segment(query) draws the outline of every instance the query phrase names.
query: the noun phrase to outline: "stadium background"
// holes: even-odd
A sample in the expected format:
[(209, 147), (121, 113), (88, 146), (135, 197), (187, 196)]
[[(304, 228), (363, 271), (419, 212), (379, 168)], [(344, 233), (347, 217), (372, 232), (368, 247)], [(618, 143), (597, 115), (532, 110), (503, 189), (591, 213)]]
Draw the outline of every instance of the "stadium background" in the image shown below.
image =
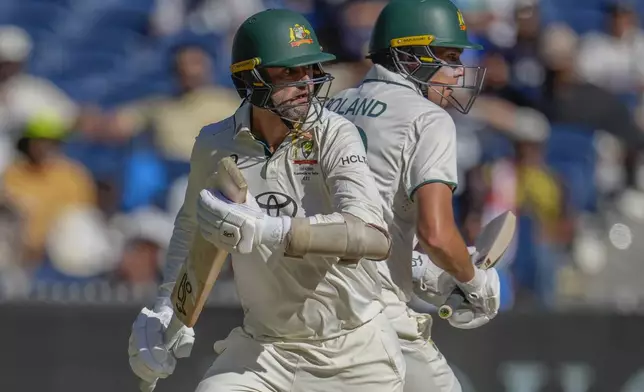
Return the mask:
[[(4, 0), (0, 1), (0, 273), (0, 331), (9, 343), (0, 365), (0, 391), (134, 390), (135, 383), (127, 368), (126, 340), (137, 309), (152, 299), (174, 220), (185, 188), (190, 148), (200, 126), (228, 117), (240, 103), (228, 75), (230, 41), (236, 28), (247, 16), (267, 7), (290, 7), (308, 16), (325, 47), (340, 59), (326, 68), (335, 76), (332, 93), (357, 84), (370, 65), (362, 59), (371, 28), (385, 0)], [(460, 226), (469, 242), (489, 217), (510, 208), (520, 216), (516, 241), (502, 262), (504, 313), (488, 326), (475, 331), (456, 331), (437, 320), (435, 338), (442, 350), (472, 382), (473, 391), (644, 391), (643, 355), (638, 346), (643, 320), (644, 175), (641, 151), (644, 143), (644, 34), (638, 19), (644, 16), (644, 0), (459, 0), (472, 38), (486, 45), (481, 53), (465, 52), (465, 63), (488, 66), (485, 88), (469, 116), (452, 113), (457, 124), (460, 185), (454, 199)], [(177, 385), (192, 386), (213, 356), (209, 344), (240, 320), (230, 268), (214, 292), (199, 335), (197, 353), (161, 391)], [(25, 155), (38, 165), (25, 165)]]

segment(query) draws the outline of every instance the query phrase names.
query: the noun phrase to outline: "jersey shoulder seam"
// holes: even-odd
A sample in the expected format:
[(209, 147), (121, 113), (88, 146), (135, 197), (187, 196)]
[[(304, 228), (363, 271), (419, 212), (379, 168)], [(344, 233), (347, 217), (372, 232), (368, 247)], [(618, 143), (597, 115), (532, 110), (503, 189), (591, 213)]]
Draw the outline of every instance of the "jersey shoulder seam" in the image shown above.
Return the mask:
[(199, 134), (199, 137), (212, 136), (217, 136), (222, 133), (234, 129), (234, 115), (227, 118), (216, 123), (213, 123), (203, 126)]

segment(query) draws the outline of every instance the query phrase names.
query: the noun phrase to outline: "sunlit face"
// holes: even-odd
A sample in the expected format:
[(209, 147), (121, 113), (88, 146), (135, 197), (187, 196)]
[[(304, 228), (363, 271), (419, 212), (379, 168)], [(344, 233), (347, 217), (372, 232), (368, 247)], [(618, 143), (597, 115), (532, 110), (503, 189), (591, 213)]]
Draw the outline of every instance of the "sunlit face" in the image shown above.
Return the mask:
[(307, 116), (314, 88), (313, 81), (315, 71), (313, 65), (289, 68), (281, 67), (266, 68), (270, 82), (275, 88), (271, 97), (276, 111), (284, 118), (299, 121)]
[[(439, 85), (453, 86), (458, 84), (459, 78), (464, 76), (464, 67), (453, 67), (443, 66), (432, 77), (429, 81), (433, 84), (428, 90), (428, 99), (441, 107), (446, 107), (450, 104), (447, 99), (453, 92), (453, 88), (449, 87), (442, 87)], [(462, 49), (455, 48), (435, 47), (432, 50), (434, 55), (448, 64), (455, 65), (461, 65), (460, 57), (462, 53)]]

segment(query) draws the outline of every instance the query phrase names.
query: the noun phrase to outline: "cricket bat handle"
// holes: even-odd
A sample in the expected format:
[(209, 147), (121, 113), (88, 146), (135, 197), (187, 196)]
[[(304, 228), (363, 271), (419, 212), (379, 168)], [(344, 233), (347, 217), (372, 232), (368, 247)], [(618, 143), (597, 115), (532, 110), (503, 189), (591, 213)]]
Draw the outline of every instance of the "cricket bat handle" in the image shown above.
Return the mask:
[(452, 292), (449, 296), (445, 303), (439, 308), (438, 313), (439, 317), (443, 319), (449, 319), (453, 315), (454, 311), (460, 307), (466, 300), (465, 293), (461, 289), (457, 287)]

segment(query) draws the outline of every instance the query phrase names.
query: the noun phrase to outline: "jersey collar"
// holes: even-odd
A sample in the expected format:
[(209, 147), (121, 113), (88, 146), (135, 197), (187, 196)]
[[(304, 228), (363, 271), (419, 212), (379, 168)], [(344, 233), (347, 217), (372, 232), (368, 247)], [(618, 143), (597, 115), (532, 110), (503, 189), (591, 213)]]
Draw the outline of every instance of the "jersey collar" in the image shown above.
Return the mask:
[(381, 82), (399, 86), (412, 89), (422, 96), (420, 88), (413, 82), (409, 80), (400, 74), (388, 70), (384, 67), (378, 64), (374, 64), (365, 77), (361, 84), (377, 82)]
[[(265, 156), (270, 157), (274, 155), (270, 150), (267, 144), (262, 140), (253, 135), (251, 128), (251, 104), (248, 102), (244, 102), (236, 111), (233, 117), (234, 139), (246, 142), (251, 142), (257, 147), (261, 146)], [(286, 137), (282, 145), (287, 145), (291, 144), (300, 137), (301, 134), (309, 133), (303, 130), (310, 131), (312, 127), (317, 124), (317, 120), (304, 123), (301, 128), (303, 131), (297, 131)], [(317, 103), (315, 110), (324, 110), (321, 104)], [(281, 149), (281, 145), (277, 152)]]
[(261, 149), (266, 157), (272, 156), (267, 144), (253, 135), (251, 129), (251, 104), (245, 100), (237, 110), (233, 116), (234, 124), (233, 123), (234, 131), (234, 139), (242, 142), (249, 143), (255, 147), (253, 148)]
[(250, 117), (251, 111), (251, 104), (245, 100), (237, 110), (234, 115), (234, 137), (237, 138), (241, 134), (251, 134), (251, 121)]

